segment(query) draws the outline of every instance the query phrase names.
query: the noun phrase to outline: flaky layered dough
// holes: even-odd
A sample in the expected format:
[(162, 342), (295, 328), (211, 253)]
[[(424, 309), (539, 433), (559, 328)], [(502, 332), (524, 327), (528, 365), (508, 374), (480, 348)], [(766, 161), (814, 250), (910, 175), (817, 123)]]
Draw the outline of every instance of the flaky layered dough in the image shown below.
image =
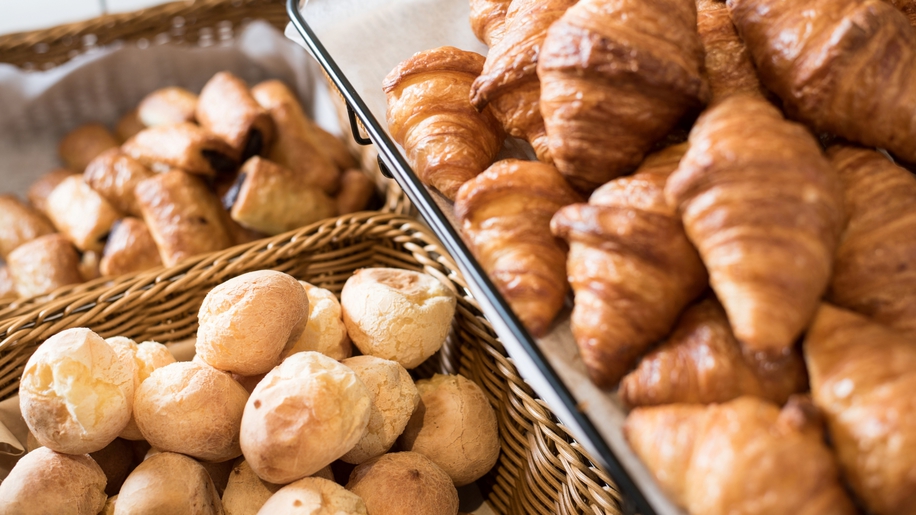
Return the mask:
[(729, 0), (728, 4), (732, 19), (751, 52), (764, 85), (779, 96), (790, 113), (820, 131), (830, 132), (865, 145), (882, 147), (911, 162), (916, 161), (916, 69), (916, 32), (902, 13), (884, 0), (816, 0), (805, 2), (790, 0)]
[(790, 404), (781, 410), (775, 405), (753, 397), (742, 397), (724, 404), (707, 406), (687, 404), (675, 404), (659, 407), (635, 409), (627, 418), (624, 430), (630, 444), (670, 497), (692, 515), (753, 515), (768, 514), (827, 515), (851, 515), (856, 513), (839, 480), (839, 472), (833, 456), (823, 442), (823, 432), (809, 407), (802, 402)]
[(73, 244), (64, 235), (55, 233), (46, 235), (19, 246), (6, 257), (9, 272), (14, 282), (16, 293), (22, 297), (30, 297), (49, 293), (64, 286), (83, 282), (80, 270), (80, 258)]
[(461, 221), (461, 230), (473, 253), (526, 328), (535, 336), (541, 336), (547, 332), (552, 321), (563, 305), (568, 287), (565, 268), (567, 246), (550, 233), (550, 220), (558, 209), (581, 199), (552, 165), (512, 159), (497, 162), (480, 175), (469, 181), (459, 190), (455, 204), (455, 213)]
[(847, 146), (836, 146), (829, 150), (828, 155), (838, 172), (843, 186), (846, 209), (849, 215), (849, 222), (837, 251), (828, 296), (831, 302), (863, 314), (877, 321), (916, 335), (916, 222), (916, 178), (875, 151)]
[(537, 75), (537, 59), (549, 26), (561, 16), (576, 0), (517, 0), (512, 3), (507, 17), (505, 35), (489, 51), (481, 76), (474, 81), (471, 90), (471, 103), (480, 110), (489, 104), (493, 113), (510, 135), (525, 139), (532, 145), (539, 159), (547, 164), (553, 162), (548, 145), (547, 134), (540, 108), (541, 85)]
[(683, 144), (650, 156), (634, 176), (616, 179), (594, 192), (588, 204), (575, 204), (559, 210), (551, 222), (552, 232), (570, 243), (567, 273), (576, 297), (571, 320), (572, 331), (592, 380), (602, 388), (613, 388), (648, 347), (669, 333), (681, 311), (707, 287), (707, 277), (702, 262), (687, 238), (679, 216), (667, 204), (664, 197), (664, 184), (687, 149)]
[(116, 276), (145, 270), (162, 265), (162, 261), (156, 244), (146, 224), (141, 220), (130, 217), (125, 217), (116, 222), (112, 227), (108, 240), (103, 251), (100, 263), (100, 274), (104, 276)]
[(730, 97), (703, 114), (690, 134), (690, 149), (667, 182), (665, 194), (669, 204), (678, 208), (688, 236), (698, 250), (709, 272), (711, 286), (724, 307), (736, 337), (752, 352), (764, 352), (773, 356), (785, 355), (809, 322), (829, 280), (833, 256), (844, 220), (841, 188), (835, 171), (822, 153), (816, 140), (803, 126), (784, 120), (777, 109), (759, 98), (738, 95)]
[(894, 5), (906, 15), (912, 26), (916, 26), (916, 0), (885, 0)]
[(728, 12), (725, 0), (697, 0), (697, 22), (698, 32), (705, 51), (705, 68), (712, 96), (710, 103), (714, 104), (733, 94), (747, 94), (763, 96), (765, 91), (760, 82), (748, 49), (740, 38)]
[(471, 85), (483, 69), (484, 57), (452, 47), (440, 47), (418, 53), (398, 65), (385, 79), (383, 86), (388, 101), (387, 118), (389, 130), (394, 140), (404, 148), (409, 162), (424, 183), (438, 190), (449, 199), (454, 199), (458, 189), (464, 182), (479, 174), (493, 162), (504, 140), (504, 134), (500, 124), (488, 109), (478, 112), (469, 102)]
[(135, 198), (134, 190), (139, 182), (153, 176), (152, 172), (139, 162), (124, 153), (119, 148), (108, 150), (102, 153), (87, 166), (83, 176), (86, 183), (120, 212), (136, 216), (141, 214)]
[(90, 161), (106, 150), (118, 146), (118, 142), (112, 133), (103, 125), (99, 123), (90, 123), (78, 127), (66, 134), (61, 140), (58, 146), (58, 154), (65, 163), (68, 169), (81, 174)]
[(916, 348), (912, 339), (849, 311), (822, 304), (804, 341), (804, 351), (810, 374), (812, 394), (815, 402), (825, 413), (833, 444), (847, 481), (871, 512), (881, 515), (912, 513), (916, 510), (916, 469), (913, 458), (916, 454), (916, 400), (912, 393), (916, 387)]
[(112, 225), (121, 215), (109, 202), (87, 184), (81, 176), (75, 175), (66, 178), (57, 186), (48, 198), (48, 216), (56, 228), (82, 251), (100, 252), (103, 248), (108, 234)]
[(198, 96), (192, 92), (180, 87), (166, 87), (154, 91), (143, 98), (137, 107), (137, 117), (142, 124), (148, 127), (173, 123), (192, 122), (196, 120), (196, 112), (198, 101)]
[(232, 148), (223, 140), (192, 123), (160, 125), (140, 131), (122, 145), (122, 151), (151, 169), (161, 171), (176, 168), (189, 173), (211, 176), (234, 173), (238, 166), (238, 160)]
[(470, 15), (469, 19), (472, 30), (479, 40), (491, 47), (497, 43), (502, 36), (505, 30), (505, 20), (507, 12), (512, 0), (470, 0)]
[(6, 259), (11, 252), (21, 245), (42, 236), (55, 232), (55, 228), (39, 213), (13, 195), (0, 195), (0, 258)]
[(655, 143), (663, 137), (689, 109), (699, 107), (709, 99), (708, 86), (702, 74), (703, 52), (696, 28), (696, 9), (693, 0), (581, 0), (548, 29), (537, 66), (541, 84), (541, 110), (547, 130), (550, 151), (557, 167), (575, 187), (589, 192), (609, 180), (634, 170)]
[(196, 107), (195, 115), (202, 128), (226, 142), (233, 150), (231, 157), (241, 162), (252, 156), (264, 153), (274, 141), (275, 125), (269, 113), (256, 102), (244, 81), (230, 73), (224, 71), (215, 74), (202, 89)]
[(707, 298), (684, 312), (673, 332), (662, 345), (645, 356), (634, 371), (622, 379), (618, 393), (628, 406), (641, 406), (677, 403), (702, 403), (725, 402), (744, 395), (760, 397), (780, 405), (784, 404), (791, 394), (803, 391), (807, 388), (807, 377), (800, 353), (795, 351), (777, 361), (759, 360), (745, 350), (733, 335), (724, 311), (715, 298)]

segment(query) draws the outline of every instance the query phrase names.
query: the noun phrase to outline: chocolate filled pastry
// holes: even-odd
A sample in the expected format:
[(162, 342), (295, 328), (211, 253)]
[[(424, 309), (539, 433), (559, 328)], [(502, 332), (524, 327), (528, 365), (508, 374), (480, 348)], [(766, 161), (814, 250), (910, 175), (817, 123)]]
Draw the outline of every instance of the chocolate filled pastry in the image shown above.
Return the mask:
[(245, 227), (271, 235), (279, 234), (336, 215), (336, 203), (316, 186), (308, 183), (301, 175), (287, 168), (256, 156), (247, 161), (241, 170), (236, 184), (223, 199), (224, 206), (229, 209), (232, 219)]
[(60, 183), (48, 198), (48, 216), (59, 231), (65, 235), (82, 251), (102, 251), (112, 224), (122, 216), (113, 206), (86, 183), (81, 176), (70, 176)]
[(744, 43), (740, 38), (730, 18), (725, 0), (697, 0), (697, 22), (698, 32), (705, 50), (705, 67), (712, 95), (711, 105), (733, 94), (748, 94), (764, 96), (766, 91), (761, 85), (749, 51)]
[(505, 21), (507, 13), (512, 0), (470, 0), (470, 15), (469, 19), (472, 30), (479, 40), (491, 47), (495, 45), (501, 38), (505, 30)]
[(55, 188), (66, 178), (76, 173), (68, 169), (60, 168), (46, 173), (31, 184), (27, 192), (27, 197), (30, 203), (39, 211), (47, 215), (47, 199)]
[(253, 96), (260, 105), (269, 111), (276, 128), (276, 141), (267, 155), (269, 159), (301, 174), (311, 182), (319, 186), (328, 194), (336, 193), (340, 185), (340, 170), (353, 167), (355, 163), (347, 148), (341, 140), (323, 130), (307, 117), (293, 92), (282, 82), (275, 80), (261, 82), (252, 89)]
[(195, 121), (198, 99), (197, 95), (183, 88), (177, 87), (165, 87), (149, 94), (140, 102), (137, 108), (137, 113), (139, 121), (148, 127), (160, 125)]
[(119, 143), (112, 133), (104, 125), (97, 123), (91, 123), (79, 127), (66, 134), (61, 140), (58, 147), (59, 155), (69, 169), (75, 172), (82, 172), (90, 161), (109, 148), (117, 147)]
[(339, 215), (347, 214), (367, 209), (376, 192), (375, 185), (372, 180), (366, 174), (359, 170), (352, 169), (344, 172), (341, 177), (341, 187), (336, 198), (337, 210)]
[(121, 143), (125, 142), (138, 133), (147, 127), (140, 120), (137, 109), (133, 109), (121, 117), (117, 123), (115, 129), (115, 133), (118, 139)]
[(137, 184), (143, 180), (153, 176), (153, 172), (148, 169), (138, 161), (125, 154), (119, 149), (110, 149), (101, 154), (88, 165), (83, 176), (85, 182), (120, 211), (127, 214), (138, 216), (139, 210), (134, 195), (134, 190)]
[(162, 265), (162, 263), (157, 246), (149, 230), (143, 221), (132, 217), (126, 217), (116, 222), (113, 226), (107, 243), (102, 254), (100, 265), (100, 273), (104, 276), (117, 276), (142, 271)]
[(226, 141), (233, 150), (232, 157), (242, 162), (252, 156), (266, 153), (274, 139), (275, 127), (270, 115), (256, 102), (244, 81), (228, 72), (219, 72), (210, 79), (201, 91), (196, 111), (197, 120), (204, 129)]
[(157, 175), (138, 184), (135, 193), (145, 222), (159, 250), (161, 260), (167, 266), (171, 266), (184, 259), (200, 254), (225, 249), (232, 244), (231, 237), (223, 221), (222, 205), (199, 177), (176, 169), (167, 173)]
[(9, 268), (5, 265), (0, 265), (0, 299), (17, 296), (13, 279), (9, 271)]
[(0, 257), (4, 258), (17, 247), (38, 237), (55, 232), (54, 227), (39, 213), (13, 195), (0, 195)]
[(45, 294), (64, 286), (83, 282), (80, 270), (80, 258), (72, 243), (63, 234), (48, 234), (20, 246), (7, 256), (7, 265), (14, 282), (17, 294), (22, 297), (31, 297)]
[(172, 168), (177, 168), (190, 173), (208, 176), (231, 174), (237, 170), (238, 164), (234, 157), (234, 150), (222, 139), (209, 133), (192, 123), (163, 125), (143, 130), (125, 143), (121, 150), (155, 172), (165, 172)]

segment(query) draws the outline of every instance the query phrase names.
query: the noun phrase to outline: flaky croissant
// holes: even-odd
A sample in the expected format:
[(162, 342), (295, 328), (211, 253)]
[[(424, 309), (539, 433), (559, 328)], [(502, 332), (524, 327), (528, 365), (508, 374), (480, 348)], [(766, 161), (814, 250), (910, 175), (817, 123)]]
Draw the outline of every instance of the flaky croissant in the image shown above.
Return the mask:
[(506, 14), (510, 6), (511, 0), (470, 0), (470, 22), (472, 30), (479, 40), (492, 47), (501, 38), (505, 28), (505, 22)]
[(614, 180), (594, 192), (588, 203), (568, 206), (558, 211), (550, 223), (554, 234), (568, 241), (570, 249), (566, 272), (576, 297), (570, 326), (591, 378), (601, 388), (613, 388), (647, 348), (668, 334), (684, 307), (703, 292), (707, 285), (707, 276), (699, 257), (685, 235), (679, 216), (664, 202), (664, 183), (684, 153), (685, 146), (681, 145), (650, 156), (635, 175)]
[(856, 511), (840, 483), (837, 464), (823, 441), (823, 432), (810, 401), (791, 402), (781, 410), (775, 405), (755, 397), (742, 397), (720, 405), (677, 404), (636, 409), (629, 414), (625, 424), (625, 435), (631, 446), (675, 503), (685, 508), (690, 515), (854, 515)]
[(763, 84), (781, 98), (790, 115), (805, 122), (820, 132), (829, 132), (868, 146), (882, 147), (911, 162), (916, 161), (916, 33), (902, 13), (884, 0), (729, 0), (728, 4), (732, 19), (751, 52)]
[(478, 54), (451, 47), (441, 47), (418, 53), (398, 65), (385, 79), (383, 87), (388, 99), (387, 120), (390, 134), (406, 151), (408, 160), (422, 181), (453, 200), (460, 186), (487, 168), (494, 160), (502, 145), (505, 135), (499, 123), (488, 109), (480, 113), (469, 103), (470, 86), (482, 70), (484, 58)]
[(465, 183), (458, 192), (455, 203), (455, 211), (461, 222), (461, 230), (473, 253), (526, 328), (536, 337), (546, 333), (552, 321), (563, 305), (568, 286), (565, 273), (566, 245), (550, 233), (550, 220), (559, 208), (581, 200), (579, 196), (552, 166), (541, 163), (511, 159), (497, 162), (481, 174)]
[(724, 0), (697, 0), (697, 29), (705, 51), (705, 68), (711, 92), (710, 104), (714, 104), (733, 94), (750, 94), (764, 96), (764, 90), (760, 83), (748, 49), (738, 35), (730, 17)]
[(709, 99), (708, 85), (702, 73), (703, 51), (697, 32), (695, 0), (581, 0), (550, 27), (541, 49), (537, 70), (541, 85), (541, 109), (548, 135), (549, 149), (555, 164), (574, 186), (584, 191), (590, 191), (610, 180), (635, 169), (655, 143), (665, 136), (688, 110), (699, 107)]
[(812, 135), (801, 125), (786, 121), (775, 107), (760, 98), (740, 95), (729, 97), (702, 115), (690, 134), (690, 148), (676, 172), (669, 177), (665, 193), (669, 204), (678, 208), (688, 236), (698, 250), (709, 272), (711, 286), (724, 307), (736, 337), (752, 352), (764, 352), (773, 357), (786, 354), (811, 318), (828, 283), (834, 252), (844, 221), (841, 189), (838, 178)]
[(916, 396), (916, 345), (912, 339), (854, 313), (825, 304), (818, 311), (804, 342), (804, 354), (809, 369), (812, 394), (815, 402), (825, 413), (831, 438), (847, 481), (871, 512), (880, 515), (916, 513)]
[(539, 104), (541, 89), (536, 69), (538, 56), (549, 26), (561, 16), (577, 0), (515, 0), (512, 4), (506, 23), (505, 33), (498, 43), (490, 49), (481, 76), (474, 81), (471, 91), (471, 103), (480, 110), (489, 104), (495, 116), (510, 135), (525, 139), (533, 146), (539, 160), (548, 163), (552, 162), (548, 146), (547, 134)]
[(910, 21), (911, 25), (916, 26), (916, 0), (886, 0), (904, 13)]
[(622, 379), (618, 392), (622, 400), (629, 406), (642, 406), (678, 403), (704, 403), (725, 402), (744, 395), (759, 397), (782, 405), (792, 394), (807, 390), (807, 378), (800, 353), (795, 351), (778, 361), (765, 361), (746, 352), (734, 337), (723, 309), (716, 299), (708, 298), (684, 311), (673, 332), (663, 344), (643, 357), (636, 369)]

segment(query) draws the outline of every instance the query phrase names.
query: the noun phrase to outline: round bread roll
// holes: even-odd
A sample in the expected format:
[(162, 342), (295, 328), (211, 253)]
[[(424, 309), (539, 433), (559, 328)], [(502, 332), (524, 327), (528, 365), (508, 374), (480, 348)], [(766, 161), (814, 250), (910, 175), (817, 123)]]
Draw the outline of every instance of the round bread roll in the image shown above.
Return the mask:
[(57, 451), (72, 454), (82, 454), (98, 451), (113, 441), (123, 429), (130, 419), (134, 393), (134, 381), (133, 372), (101, 337), (86, 328), (73, 328), (58, 333), (43, 343), (27, 362), (20, 383), (20, 408), (26, 423), (40, 444)]
[(103, 510), (98, 515), (114, 515), (115, 511), (115, 507), (118, 495), (114, 495), (109, 497), (105, 503)]
[(456, 488), (448, 474), (426, 457), (418, 453), (410, 452), (401, 452), (383, 455), (357, 466), (351, 474), (346, 488), (359, 496), (365, 501), (369, 515), (454, 515), (458, 513), (459, 499)]
[(106, 485), (105, 492), (108, 496), (117, 494), (126, 478), (134, 466), (135, 461), (133, 451), (130, 444), (125, 440), (117, 438), (106, 447), (98, 451), (91, 453), (90, 456), (98, 465), (102, 470), (106, 478)]
[(210, 477), (201, 464), (186, 456), (169, 452), (163, 452), (150, 457), (138, 466), (128, 477), (120, 490), (114, 512), (115, 515), (222, 515), (223, 511), (219, 497)]
[(342, 361), (342, 363), (352, 369), (368, 388), (371, 401), (371, 411), (366, 433), (352, 449), (342, 456), (343, 461), (353, 464), (358, 464), (387, 452), (401, 434), (419, 402), (419, 393), (412, 379), (406, 369), (396, 362), (371, 356), (356, 356)]
[(367, 515), (366, 505), (360, 497), (331, 481), (322, 478), (308, 477), (292, 483), (278, 490), (261, 508), (257, 515)]
[(222, 503), (226, 515), (255, 515), (272, 495), (283, 486), (261, 480), (245, 460), (240, 460), (233, 468), (226, 487), (222, 497)]
[(433, 277), (421, 273), (400, 269), (370, 268), (360, 270), (348, 279), (342, 291), (341, 302), (343, 317), (348, 335), (362, 353), (396, 361), (406, 368), (411, 369), (419, 365), (441, 348), (450, 329), (456, 306), (456, 297), (454, 293)]
[(456, 486), (462, 486), (477, 480), (493, 467), (498, 458), (500, 449), (496, 415), (482, 390), (476, 384), (460, 375), (444, 375), (436, 374), (432, 378), (418, 381), (416, 385), (421, 397), (421, 401), (398, 441), (402, 450), (416, 452), (427, 456), (450, 476)]
[(241, 428), (241, 448), (250, 466), (263, 480), (278, 484), (286, 484), (317, 472), (350, 450), (364, 434), (369, 420), (371, 400), (367, 388), (351, 369), (318, 352), (307, 351), (292, 355), (265, 376), (252, 393), (245, 407)]
[(284, 352), (284, 358), (294, 353), (306, 351), (316, 351), (339, 361), (352, 356), (352, 347), (343, 322), (340, 303), (331, 291), (317, 287), (303, 281), (299, 281), (306, 292), (308, 297), (310, 310), (306, 327), (302, 334), (291, 347)]
[(156, 370), (141, 384), (135, 399), (134, 413), (137, 424), (143, 436), (153, 447), (161, 450), (181, 453), (206, 461), (221, 462), (238, 457), (241, 453), (239, 442), (239, 430), (248, 392), (228, 375), (202, 363), (192, 361), (172, 363)]
[(42, 515), (46, 514), (67, 515), (97, 515), (103, 508), (107, 497), (105, 493), (106, 479), (102, 469), (87, 455), (71, 455), (58, 453), (46, 447), (41, 447), (29, 453), (19, 460), (6, 478), (0, 484), (0, 512), (7, 515)]
[[(154, 370), (175, 362), (175, 359), (165, 346), (156, 342), (149, 341), (138, 344), (126, 337), (118, 336), (106, 339), (106, 340), (118, 354), (135, 372), (134, 382), (135, 388), (135, 395), (140, 385)], [(144, 440), (132, 414), (130, 419), (119, 436), (128, 440)]]
[(300, 284), (292, 276), (276, 271), (265, 270), (247, 273), (220, 284), (207, 294), (199, 311), (199, 327), (197, 335), (196, 352), (205, 362), (220, 370), (248, 376), (266, 373), (278, 364), (285, 349), (300, 337), (308, 321), (309, 305), (308, 296)]

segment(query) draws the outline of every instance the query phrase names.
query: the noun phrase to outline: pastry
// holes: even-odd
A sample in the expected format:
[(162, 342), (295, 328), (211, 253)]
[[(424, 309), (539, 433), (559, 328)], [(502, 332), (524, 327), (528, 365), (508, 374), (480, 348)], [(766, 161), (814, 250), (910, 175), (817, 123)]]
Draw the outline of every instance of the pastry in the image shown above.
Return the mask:
[(256, 102), (244, 81), (228, 72), (219, 72), (212, 77), (202, 89), (196, 108), (196, 118), (203, 129), (227, 142), (232, 150), (231, 156), (236, 160), (243, 162), (253, 156), (262, 154), (269, 149), (274, 139), (275, 127), (270, 115)]
[(364, 210), (369, 208), (370, 203), (375, 196), (376, 190), (374, 182), (364, 173), (360, 170), (354, 169), (350, 169), (342, 173), (340, 179), (340, 188), (335, 200), (338, 214), (341, 215), (348, 214)]
[(93, 159), (106, 150), (118, 146), (118, 142), (110, 131), (104, 126), (98, 123), (90, 123), (76, 128), (65, 135), (61, 140), (58, 147), (58, 153), (68, 168), (74, 172), (81, 173)]
[(705, 68), (712, 96), (710, 103), (714, 104), (732, 94), (746, 94), (764, 96), (766, 91), (762, 87), (748, 49), (738, 35), (730, 17), (724, 0), (697, 0), (697, 22), (698, 32), (705, 51)]
[(80, 272), (80, 258), (74, 246), (64, 235), (55, 233), (43, 236), (19, 246), (6, 257), (7, 265), (15, 286), (16, 293), (22, 297), (31, 297), (46, 294), (64, 286), (82, 283), (83, 278)]
[(177, 87), (166, 87), (154, 91), (142, 99), (137, 108), (137, 115), (140, 122), (147, 127), (151, 127), (159, 125), (187, 122), (194, 122), (196, 118), (195, 114), (199, 96), (183, 88)]
[(31, 184), (27, 192), (27, 198), (33, 207), (47, 216), (47, 199), (55, 188), (66, 178), (76, 173), (72, 171), (64, 168), (58, 168), (44, 174)]
[(25, 243), (41, 236), (53, 233), (55, 229), (46, 218), (13, 195), (5, 194), (0, 196), (0, 258), (5, 258), (16, 248)]
[(910, 21), (911, 25), (916, 26), (916, 0), (887, 0), (904, 13)]
[(115, 133), (118, 139), (122, 144), (138, 133), (147, 127), (140, 120), (137, 108), (133, 109), (120, 118), (115, 128)]
[(139, 272), (163, 265), (156, 244), (147, 226), (142, 220), (130, 216), (119, 220), (113, 224), (110, 235), (102, 253), (99, 269), (101, 275), (110, 277)]
[(117, 149), (111, 149), (106, 151), (89, 163), (83, 175), (84, 181), (116, 209), (123, 213), (139, 216), (139, 210), (134, 194), (134, 190), (137, 184), (143, 180), (152, 177), (153, 173), (139, 162)]
[(176, 168), (188, 173), (203, 175), (210, 177), (233, 174), (238, 166), (234, 150), (223, 140), (190, 123), (162, 125), (146, 129), (135, 135), (122, 146), (122, 151), (154, 171), (165, 172), (172, 168)]
[(48, 198), (48, 215), (55, 227), (76, 245), (80, 250), (100, 252), (104, 246), (112, 225), (122, 215), (109, 202), (89, 186), (82, 177), (75, 175), (66, 178), (57, 186)]
[(505, 21), (506, 15), (512, 0), (470, 0), (470, 16), (469, 20), (473, 31), (479, 40), (492, 47), (501, 37), (505, 29)]

